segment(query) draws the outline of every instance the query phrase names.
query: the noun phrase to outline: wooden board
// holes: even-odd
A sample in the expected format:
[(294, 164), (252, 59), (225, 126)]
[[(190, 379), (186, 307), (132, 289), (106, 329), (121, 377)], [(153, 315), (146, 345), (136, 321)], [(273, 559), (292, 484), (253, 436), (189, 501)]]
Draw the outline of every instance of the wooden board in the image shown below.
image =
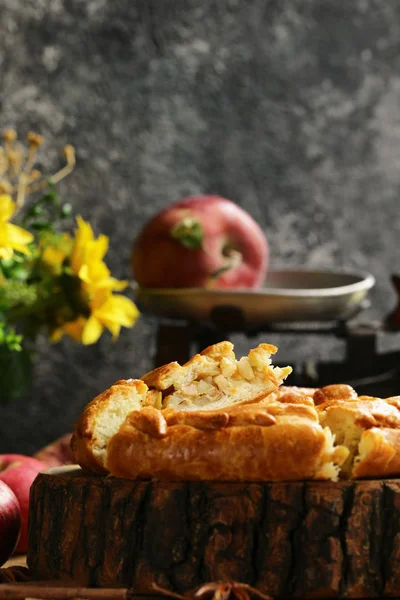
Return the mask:
[(32, 487), (28, 565), (36, 579), (51, 579), (83, 585), (132, 587), (139, 594), (151, 593), (153, 583), (182, 592), (207, 581), (234, 580), (249, 583), (264, 592), (279, 598), (294, 596), (332, 597), (343, 596), (354, 598), (400, 596), (400, 480), (345, 482), (238, 483), (196, 482), (187, 483), (134, 481), (87, 475), (78, 468), (51, 469), (39, 476)]

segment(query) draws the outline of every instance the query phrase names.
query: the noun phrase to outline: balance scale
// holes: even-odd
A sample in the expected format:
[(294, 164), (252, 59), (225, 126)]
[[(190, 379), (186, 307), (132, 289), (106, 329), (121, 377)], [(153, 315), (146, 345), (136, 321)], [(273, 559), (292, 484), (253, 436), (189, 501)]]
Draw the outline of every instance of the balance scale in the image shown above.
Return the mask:
[[(343, 361), (311, 361), (296, 365), (290, 379), (290, 385), (317, 387), (335, 383), (347, 383), (355, 388), (359, 394), (386, 397), (398, 394), (400, 389), (400, 350), (378, 353), (378, 337), (400, 329), (400, 301), (398, 308), (380, 322), (362, 322), (359, 314), (371, 305), (367, 295), (375, 283), (374, 277), (369, 273), (342, 271), (281, 270), (270, 272), (264, 286), (257, 290), (221, 290), (197, 288), (163, 289), (153, 289), (135, 288), (136, 301), (142, 312), (155, 318), (157, 322), (157, 337), (154, 367), (176, 360), (182, 364), (195, 353), (222, 340), (229, 340), (232, 335), (240, 333), (249, 338), (273, 332), (278, 334), (333, 336), (345, 342), (345, 357)], [(399, 295), (400, 287), (400, 277), (393, 276), (392, 281)]]

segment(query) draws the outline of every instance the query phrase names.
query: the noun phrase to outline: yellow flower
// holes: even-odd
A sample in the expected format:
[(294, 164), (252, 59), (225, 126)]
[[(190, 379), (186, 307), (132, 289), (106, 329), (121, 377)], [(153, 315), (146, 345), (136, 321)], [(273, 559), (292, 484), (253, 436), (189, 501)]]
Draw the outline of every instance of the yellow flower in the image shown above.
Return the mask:
[(93, 263), (102, 260), (107, 252), (108, 248), (108, 237), (104, 235), (100, 235), (96, 241), (91, 225), (79, 216), (77, 218), (78, 229), (75, 230), (75, 240), (71, 257), (71, 267), (74, 273), (78, 276), (80, 270), (83, 265)]
[(118, 291), (125, 289), (127, 285), (127, 281), (120, 281), (110, 276), (110, 271), (102, 260), (107, 252), (109, 239), (106, 235), (100, 235), (96, 240), (91, 225), (78, 216), (77, 219), (78, 229), (75, 230), (75, 239), (71, 256), (71, 269), (86, 285), (86, 290), (89, 294), (94, 292), (98, 289), (106, 289)]
[(41, 255), (41, 259), (44, 264), (50, 273), (57, 275), (61, 273), (63, 263), (66, 258), (70, 255), (72, 247), (72, 239), (68, 233), (64, 233), (55, 243), (51, 243), (45, 246)]
[[(113, 278), (103, 259), (108, 249), (108, 237), (101, 234), (96, 240), (90, 224), (77, 216), (77, 225), (70, 255), (70, 266), (73, 273), (80, 281), (80, 297), (90, 313), (88, 317), (81, 315), (73, 321), (63, 323), (51, 332), (50, 340), (57, 341), (65, 334), (85, 345), (96, 343), (106, 328), (112, 333), (114, 341), (118, 336), (122, 327), (132, 327), (139, 316), (139, 312), (134, 302), (125, 296), (113, 294), (112, 291), (121, 291), (127, 286), (127, 282)], [(57, 265), (62, 256), (54, 248), (50, 248), (48, 257), (49, 263), (53, 262)]]
[(84, 264), (80, 269), (78, 275), (81, 280), (86, 284), (86, 290), (89, 292), (96, 289), (101, 288), (119, 291), (123, 290), (127, 287), (128, 281), (120, 281), (115, 278), (110, 276), (110, 272), (104, 262), (100, 261), (97, 261), (90, 264)]
[(51, 341), (59, 341), (64, 333), (68, 335), (76, 341), (82, 342), (85, 345), (90, 345), (97, 342), (106, 328), (112, 333), (114, 341), (118, 338), (122, 326), (127, 327), (132, 327), (140, 314), (136, 306), (133, 301), (126, 297), (121, 295), (114, 295), (105, 290), (101, 289), (96, 294), (90, 303), (91, 314), (87, 319), (82, 316), (71, 322), (66, 323), (52, 332), (51, 337)]
[(140, 314), (134, 302), (125, 296), (109, 294), (105, 291), (101, 290), (96, 295), (91, 303), (91, 314), (85, 324), (82, 334), (82, 342), (85, 346), (97, 342), (106, 327), (112, 334), (115, 341), (118, 337), (122, 326), (127, 327), (132, 327)]
[(27, 255), (31, 254), (27, 247), (34, 239), (31, 233), (19, 227), (8, 222), (14, 213), (15, 211), (15, 203), (8, 194), (0, 194), (0, 259), (11, 259), (15, 250)]
[(55, 343), (61, 340), (64, 334), (65, 333), (75, 341), (80, 343), (82, 340), (82, 334), (86, 321), (85, 317), (79, 316), (76, 320), (64, 323), (62, 326), (54, 330), (53, 331), (50, 336), (50, 340)]

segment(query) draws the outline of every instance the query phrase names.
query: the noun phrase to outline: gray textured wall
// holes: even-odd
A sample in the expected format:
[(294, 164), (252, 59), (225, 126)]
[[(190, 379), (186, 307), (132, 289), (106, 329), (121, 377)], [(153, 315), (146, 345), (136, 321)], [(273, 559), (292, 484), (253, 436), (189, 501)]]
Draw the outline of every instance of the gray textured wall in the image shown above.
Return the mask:
[[(173, 200), (191, 193), (216, 192), (236, 200), (257, 218), (270, 238), (273, 265), (346, 266), (370, 270), (377, 278), (372, 318), (385, 313), (394, 301), (388, 281), (388, 272), (398, 269), (400, 154), (400, 3), (396, 0), (112, 0), (0, 0), (0, 125), (40, 131), (50, 142), (49, 164), (54, 164), (57, 149), (69, 141), (78, 149), (78, 168), (59, 190), (97, 229), (111, 236), (110, 266), (119, 277), (126, 277), (132, 239), (146, 218)], [(41, 341), (32, 391), (25, 399), (1, 409), (0, 451), (31, 451), (68, 429), (87, 400), (120, 377), (139, 375), (150, 367), (154, 343), (154, 326), (144, 317), (132, 331), (125, 331), (115, 346), (106, 338), (94, 348), (81, 348), (68, 341), (54, 348)], [(299, 353), (315, 352), (315, 341), (305, 341)], [(317, 350), (320, 355), (333, 351), (328, 343)], [(284, 352), (293, 342), (281, 340)]]

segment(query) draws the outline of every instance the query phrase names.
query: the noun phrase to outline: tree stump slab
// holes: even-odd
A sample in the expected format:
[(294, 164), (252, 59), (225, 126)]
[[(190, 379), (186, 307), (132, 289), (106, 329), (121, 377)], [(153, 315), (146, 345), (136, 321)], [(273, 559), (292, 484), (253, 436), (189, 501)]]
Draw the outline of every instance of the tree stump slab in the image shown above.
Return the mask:
[(55, 579), (84, 586), (131, 587), (139, 594), (154, 593), (153, 583), (181, 593), (208, 581), (233, 580), (248, 583), (265, 593), (280, 598), (294, 597), (355, 598), (400, 597), (400, 480), (347, 481), (339, 482), (237, 483), (134, 481), (86, 474), (76, 466), (46, 471), (38, 476), (31, 491), (28, 565), (36, 579)]

